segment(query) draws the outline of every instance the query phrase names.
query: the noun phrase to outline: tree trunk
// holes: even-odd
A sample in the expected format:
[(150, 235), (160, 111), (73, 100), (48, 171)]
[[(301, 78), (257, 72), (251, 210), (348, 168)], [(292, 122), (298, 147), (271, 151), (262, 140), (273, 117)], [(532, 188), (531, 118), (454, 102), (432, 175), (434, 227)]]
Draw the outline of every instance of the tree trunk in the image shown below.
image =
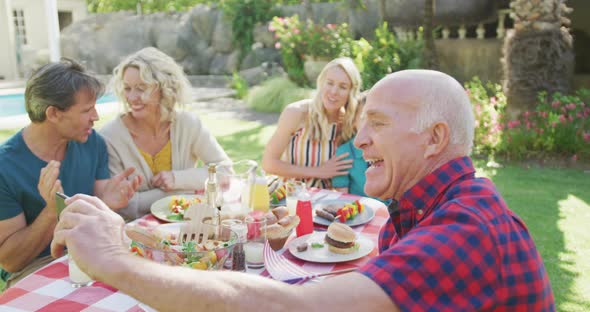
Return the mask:
[(425, 2), (424, 6), (423, 33), (424, 42), (423, 53), (423, 67), (431, 69), (438, 69), (438, 62), (436, 50), (433, 33), (434, 27), (433, 23), (433, 19), (435, 14), (435, 0), (424, 0)]
[(386, 4), (386, 0), (380, 0), (379, 3), (379, 13), (380, 21), (379, 25), (381, 25), (385, 20)]
[(305, 20), (309, 19), (313, 20), (313, 12), (312, 5), (310, 0), (302, 0), (304, 9), (304, 16), (303, 20), (305, 21)]
[(574, 58), (572, 37), (567, 28), (559, 26), (566, 20), (564, 14), (569, 13), (569, 8), (560, 6), (562, 2), (558, 0), (544, 0), (530, 7), (530, 3), (525, 0), (513, 0), (511, 5), (516, 16), (514, 27), (505, 38), (503, 50), (504, 90), (508, 103), (507, 109), (510, 116), (515, 116), (519, 113), (528, 110), (534, 110), (537, 105), (537, 96), (539, 92), (544, 91), (551, 95), (555, 92), (566, 93), (570, 91), (573, 74)]

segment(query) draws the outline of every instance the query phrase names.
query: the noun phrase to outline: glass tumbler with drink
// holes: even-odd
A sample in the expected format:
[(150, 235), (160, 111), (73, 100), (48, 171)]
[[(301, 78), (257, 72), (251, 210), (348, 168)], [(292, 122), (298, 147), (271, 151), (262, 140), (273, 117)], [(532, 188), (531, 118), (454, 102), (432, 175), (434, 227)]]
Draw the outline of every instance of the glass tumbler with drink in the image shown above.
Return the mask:
[(304, 182), (291, 179), (285, 182), (286, 190), (286, 205), (290, 215), (296, 215), (296, 211), (297, 203), (299, 199), (307, 199), (308, 196), (306, 186)]
[(245, 218), (245, 222), (247, 229), (247, 239), (244, 245), (245, 258), (247, 267), (253, 269), (258, 269), (264, 267), (264, 262), (263, 251), (266, 240), (266, 220), (264, 217), (256, 218), (249, 216)]
[(267, 212), (270, 206), (270, 196), (267, 181), (265, 175), (261, 176), (257, 176), (253, 185), (251, 198), (252, 202), (251, 208), (258, 211)]
[[(72, 287), (77, 288), (87, 286), (92, 284), (93, 280), (79, 268), (73, 259), (68, 255), (68, 264), (69, 278), (71, 282)], [(58, 219), (61, 212), (66, 206), (65, 201), (68, 197), (68, 196), (60, 192), (56, 192), (55, 197), (56, 204), (56, 208)]]

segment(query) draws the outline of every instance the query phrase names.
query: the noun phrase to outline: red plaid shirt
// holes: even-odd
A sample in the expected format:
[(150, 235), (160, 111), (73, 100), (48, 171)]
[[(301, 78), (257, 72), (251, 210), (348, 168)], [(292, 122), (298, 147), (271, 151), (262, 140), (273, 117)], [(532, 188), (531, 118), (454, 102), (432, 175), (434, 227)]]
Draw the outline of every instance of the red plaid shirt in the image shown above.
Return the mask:
[(358, 271), (375, 281), (403, 311), (555, 311), (552, 289), (541, 258), (523, 221), (508, 209), (492, 182), (484, 178), (475, 178), (473, 166), (468, 156), (452, 160), (424, 178), (389, 207), (391, 218), (381, 230), (379, 243), (380, 255), (369, 262)]

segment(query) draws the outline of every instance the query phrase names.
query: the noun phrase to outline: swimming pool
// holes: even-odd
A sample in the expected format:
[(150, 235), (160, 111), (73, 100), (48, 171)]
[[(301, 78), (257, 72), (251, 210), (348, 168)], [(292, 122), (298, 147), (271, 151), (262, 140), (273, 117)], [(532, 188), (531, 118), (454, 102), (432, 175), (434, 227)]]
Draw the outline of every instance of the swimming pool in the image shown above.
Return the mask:
[[(4, 117), (21, 115), (26, 114), (25, 106), (24, 101), (24, 93), (17, 93), (15, 94), (0, 95), (0, 117)], [(106, 94), (97, 100), (97, 105), (105, 103), (114, 102), (117, 100), (116, 96), (113, 94)]]

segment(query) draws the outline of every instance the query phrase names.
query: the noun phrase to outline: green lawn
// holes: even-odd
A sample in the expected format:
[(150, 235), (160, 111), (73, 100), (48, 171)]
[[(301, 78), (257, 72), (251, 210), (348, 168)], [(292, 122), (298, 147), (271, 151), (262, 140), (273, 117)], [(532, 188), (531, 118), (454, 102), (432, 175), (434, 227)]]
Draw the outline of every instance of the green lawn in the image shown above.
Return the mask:
[(521, 166), (510, 165), (499, 169), (485, 169), (480, 172), (493, 180), (511, 209), (515, 211), (525, 222), (530, 230), (543, 259), (550, 278), (556, 299), (558, 311), (590, 311), (590, 251), (590, 232), (587, 227), (590, 223), (590, 173), (572, 169), (547, 169), (535, 168), (527, 169)]
[[(528, 169), (518, 165), (510, 165), (500, 168), (485, 168), (484, 162), (476, 161), (476, 166), (480, 169), (480, 173), (493, 179), (509, 206), (523, 218), (532, 233), (546, 266), (555, 293), (558, 311), (590, 311), (590, 246), (590, 232), (586, 226), (590, 226), (590, 174), (577, 169), (554, 169), (532, 168)], [(263, 149), (276, 126), (236, 120), (220, 120), (204, 115), (201, 119), (217, 138), (232, 159), (253, 159), (260, 161)], [(16, 131), (12, 131), (0, 131), (0, 143)]]

